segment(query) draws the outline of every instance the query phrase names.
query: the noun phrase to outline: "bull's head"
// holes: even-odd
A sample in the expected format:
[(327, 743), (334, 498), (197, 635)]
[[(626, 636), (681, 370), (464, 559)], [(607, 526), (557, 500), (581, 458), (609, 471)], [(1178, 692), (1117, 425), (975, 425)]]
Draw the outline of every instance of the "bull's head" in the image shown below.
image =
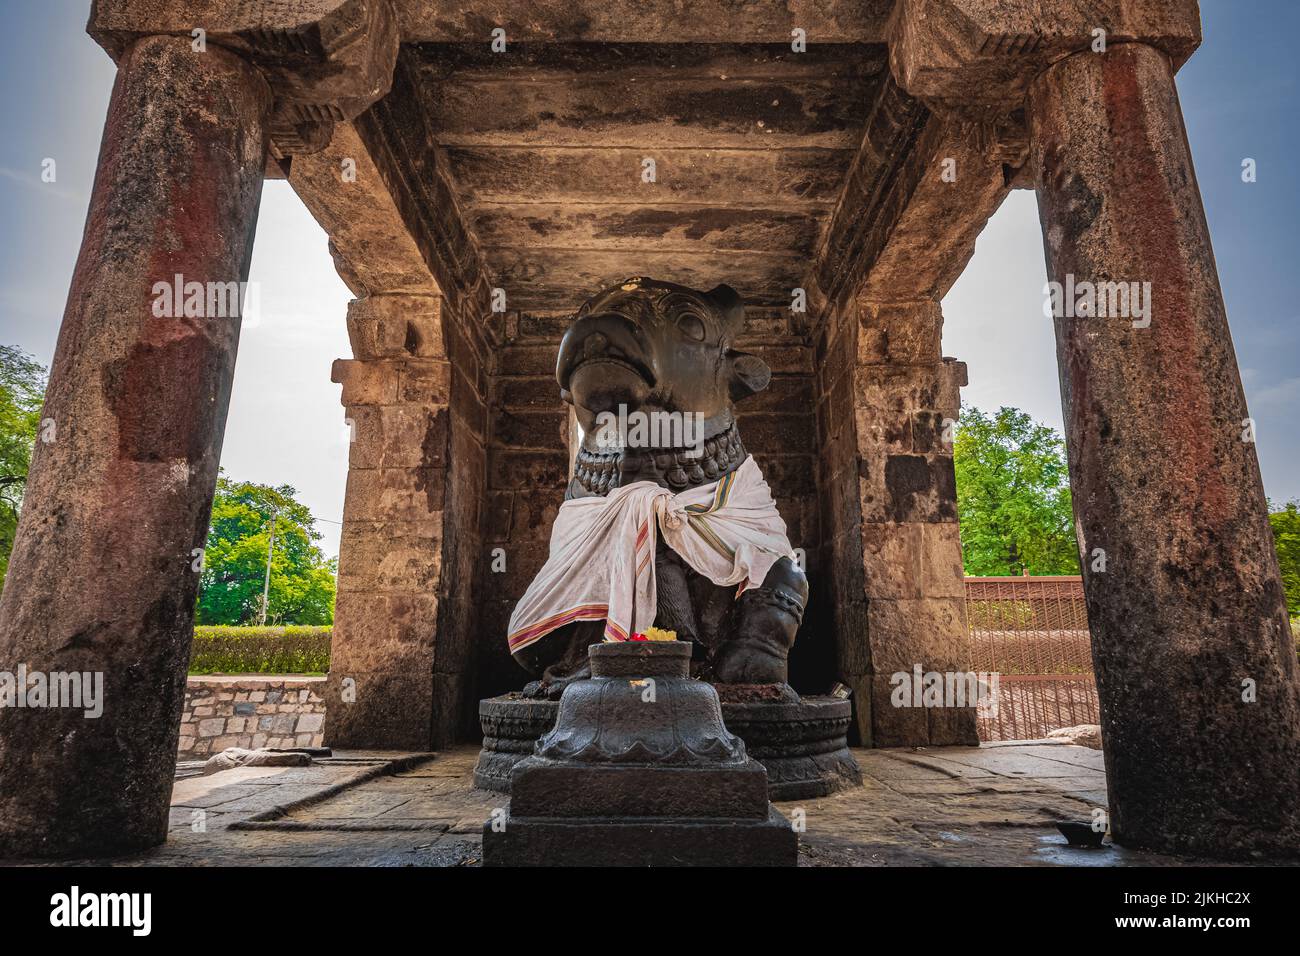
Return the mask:
[(585, 435), (592, 436), (600, 413), (639, 412), (693, 413), (703, 419), (706, 438), (726, 430), (733, 421), (732, 402), (764, 389), (770, 380), (770, 368), (758, 357), (731, 347), (743, 324), (744, 310), (739, 294), (724, 284), (705, 293), (672, 283), (642, 278), (631, 278), (600, 293), (583, 305), (561, 342), (556, 373), (564, 400), (573, 404)]

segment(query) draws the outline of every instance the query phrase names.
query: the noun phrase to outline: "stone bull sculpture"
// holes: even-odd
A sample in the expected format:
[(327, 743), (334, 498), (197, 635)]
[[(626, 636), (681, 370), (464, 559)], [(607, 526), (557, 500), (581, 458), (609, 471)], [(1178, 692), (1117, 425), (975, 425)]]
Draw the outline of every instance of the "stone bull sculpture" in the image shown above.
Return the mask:
[[(773, 538), (787, 553), (774, 560), (777, 548), (760, 546), (759, 568), (768, 567), (759, 586), (721, 586), (699, 571), (660, 535), (654, 545), (655, 627), (676, 631), (679, 640), (693, 642), (693, 672), (718, 684), (777, 685), (785, 699), (799, 699), (786, 683), (788, 654), (806, 606), (808, 589), (804, 574), (791, 559), (783, 525), (757, 468), (743, 448), (732, 404), (767, 387), (771, 371), (759, 357), (732, 348), (745, 313), (738, 293), (723, 284), (705, 293), (667, 282), (635, 277), (602, 292), (583, 305), (561, 342), (556, 372), (563, 399), (573, 405), (584, 435), (566, 494), (566, 504), (624, 489), (666, 497), (649, 486), (628, 487), (645, 481), (673, 493), (673, 501), (746, 479), (764, 498)], [(571, 681), (589, 676), (587, 647), (612, 634), (604, 619), (579, 619), (540, 633), (547, 625), (517, 632), (512, 619), (511, 651), (518, 663), (539, 677), (524, 688), (527, 696), (556, 699)], [(623, 429), (610, 441), (610, 421), (685, 423), (681, 429), (649, 429), (650, 445)], [(548, 567), (556, 561), (555, 538)], [(537, 590), (547, 567), (529, 590)], [(549, 622), (568, 619), (554, 614)]]

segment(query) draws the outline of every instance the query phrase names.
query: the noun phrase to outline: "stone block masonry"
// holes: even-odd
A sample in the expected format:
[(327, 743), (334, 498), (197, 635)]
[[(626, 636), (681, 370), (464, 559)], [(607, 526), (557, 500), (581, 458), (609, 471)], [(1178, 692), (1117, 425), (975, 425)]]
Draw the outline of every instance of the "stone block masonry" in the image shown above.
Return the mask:
[(321, 747), (325, 710), (324, 692), (325, 678), (284, 676), (260, 677), (191, 676), (187, 679), (178, 748), (178, 760), (204, 759), (229, 747), (263, 748)]

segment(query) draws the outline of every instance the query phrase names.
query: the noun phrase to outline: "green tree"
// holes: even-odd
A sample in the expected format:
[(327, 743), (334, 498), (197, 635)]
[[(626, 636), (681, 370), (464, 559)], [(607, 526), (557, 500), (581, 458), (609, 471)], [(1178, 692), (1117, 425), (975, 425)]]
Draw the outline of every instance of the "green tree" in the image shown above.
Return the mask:
[(991, 416), (972, 406), (964, 406), (955, 436), (953, 451), (965, 573), (978, 576), (1020, 575), (1027, 568), (1030, 574), (1079, 574), (1079, 567), (1064, 442), (1058, 433), (1017, 409), (1003, 407)]
[(275, 487), (247, 482), (233, 482), (223, 476), (218, 479), (197, 604), (196, 624), (258, 624), (273, 523), (274, 539), (267, 617), (267, 624), (324, 625), (332, 623), (335, 593), (336, 559), (326, 559), (314, 542), (321, 538), (309, 509), (295, 500), (296, 489), (286, 485)]
[(1300, 502), (1293, 500), (1275, 512), (1270, 502), (1270, 521), (1273, 530), (1289, 615), (1293, 617), (1300, 616)]
[(30, 356), (19, 349), (0, 345), (0, 588), (6, 575), (32, 454), (39, 426), (46, 382), (46, 370)]

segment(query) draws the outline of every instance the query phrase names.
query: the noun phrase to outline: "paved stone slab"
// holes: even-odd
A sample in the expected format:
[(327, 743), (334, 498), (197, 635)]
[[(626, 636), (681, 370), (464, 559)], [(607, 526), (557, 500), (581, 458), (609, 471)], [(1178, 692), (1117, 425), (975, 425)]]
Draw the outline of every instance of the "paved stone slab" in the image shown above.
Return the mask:
[(973, 768), (993, 775), (1032, 778), (1044, 778), (1079, 775), (1079, 767), (1057, 759), (1049, 759), (1012, 749), (1002, 749), (982, 754), (969, 752), (937, 753), (930, 757), (936, 764), (953, 768), (964, 767)]
[(1104, 773), (1104, 756), (1102, 751), (1079, 746), (1039, 745), (1028, 745), (1018, 748), (1016, 752), (1087, 768)]
[[(1095, 852), (1069, 848), (1054, 825), (1061, 820), (1089, 821), (1093, 807), (1105, 806), (1105, 775), (1088, 767), (1090, 750), (1069, 745), (1032, 744), (975, 748), (926, 748), (922, 750), (855, 750), (866, 777), (863, 786), (820, 799), (779, 803), (782, 813), (803, 820), (800, 861), (804, 866), (965, 865), (1143, 865), (1180, 862), (1174, 858), (1109, 848)], [(351, 758), (317, 763), (310, 768), (246, 768), (178, 782), (167, 844), (146, 853), (110, 861), (114, 865), (174, 865), (471, 866), (480, 863), (482, 823), (507, 801), (502, 795), (472, 788), (476, 745), (449, 750), (393, 773), (362, 779), (413, 755), (389, 754), (386, 761)], [(192, 832), (194, 811), (203, 809), (206, 832)], [(317, 783), (301, 782), (305, 770), (317, 772)], [(336, 790), (329, 780), (355, 781)], [(256, 829), (229, 829), (236, 822)]]
[(965, 765), (944, 760), (928, 751), (902, 751), (889, 750), (875, 752), (878, 756), (873, 762), (869, 771), (874, 777), (879, 771), (880, 779), (931, 779), (937, 776), (949, 779), (991, 777), (995, 774), (990, 770), (979, 766)]

